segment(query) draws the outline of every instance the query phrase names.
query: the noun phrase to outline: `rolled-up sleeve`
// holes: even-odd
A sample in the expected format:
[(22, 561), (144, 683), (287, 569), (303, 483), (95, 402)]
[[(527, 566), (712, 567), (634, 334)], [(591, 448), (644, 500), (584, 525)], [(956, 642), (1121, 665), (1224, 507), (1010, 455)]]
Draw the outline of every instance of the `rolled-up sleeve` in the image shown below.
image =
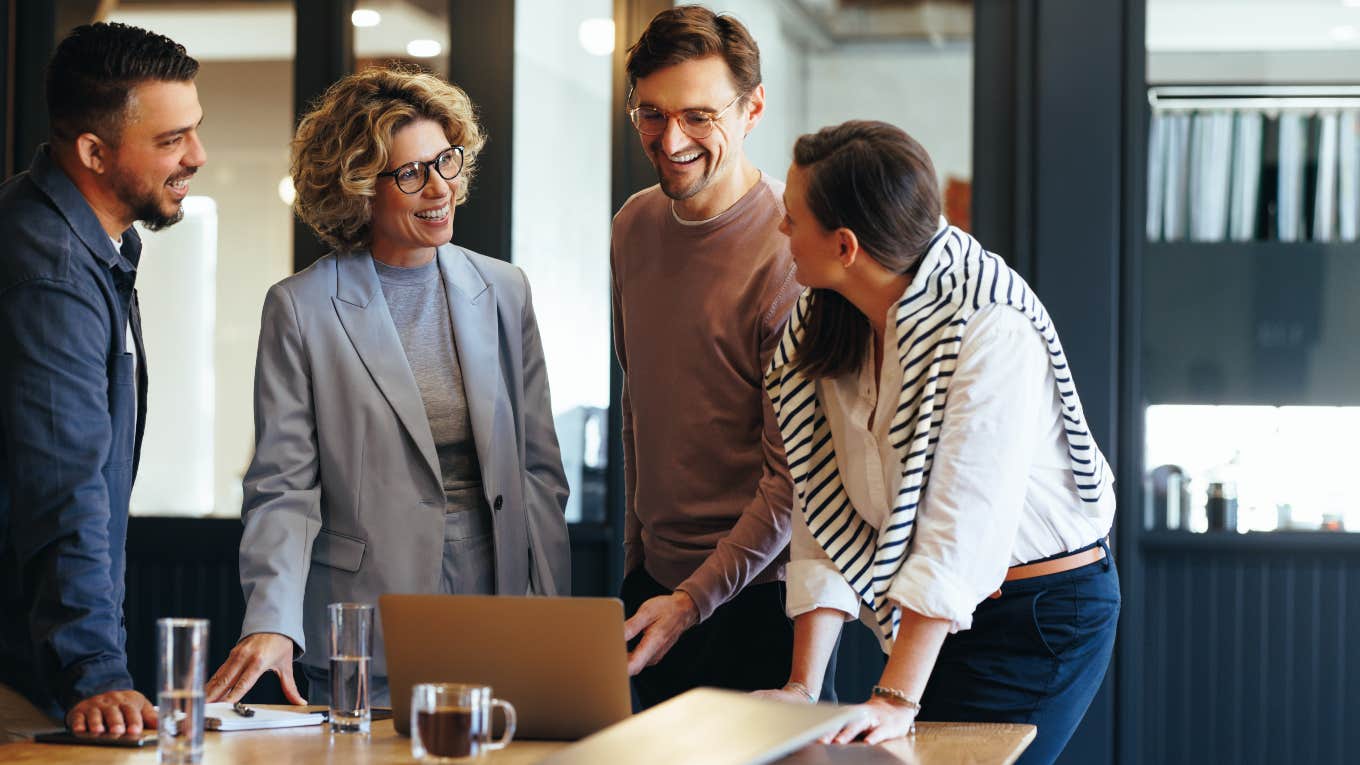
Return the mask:
[[(21, 579), (17, 588), (30, 595), (28, 614), (6, 614), (5, 619), (24, 619), (38, 660), (37, 670), (63, 707), (106, 691), (132, 688), (122, 644), (121, 603), (117, 602), (109, 534), (111, 503), (105, 469), (132, 471), (131, 453), (112, 455), (113, 427), (109, 409), (109, 316), (101, 299), (74, 283), (36, 278), (0, 294), (0, 414), (4, 477), (9, 489), (8, 533), (17, 559), (12, 574)], [(130, 356), (125, 365), (128, 385), (132, 383)]]
[(889, 589), (888, 597), (899, 605), (926, 617), (949, 620), (952, 633), (970, 628), (975, 607), (1001, 585), (1008, 567), (1024, 502), (1033, 454), (1043, 433), (1037, 413), (1046, 410), (1044, 397), (1056, 395), (1046, 343), (1024, 314), (1006, 305), (984, 308), (973, 316), (964, 332), (927, 488), (923, 497), (910, 553)]
[(786, 612), (791, 619), (819, 608), (832, 608), (841, 612), (846, 621), (854, 619), (860, 613), (860, 600), (841, 572), (814, 538), (800, 509), (794, 509), (790, 547), (790, 561), (787, 568), (787, 585)]

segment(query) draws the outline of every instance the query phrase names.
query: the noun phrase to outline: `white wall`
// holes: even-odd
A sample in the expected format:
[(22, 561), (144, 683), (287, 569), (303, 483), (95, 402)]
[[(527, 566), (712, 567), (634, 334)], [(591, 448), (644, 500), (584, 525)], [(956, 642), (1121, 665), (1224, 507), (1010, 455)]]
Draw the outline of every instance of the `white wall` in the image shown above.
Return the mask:
[(891, 45), (881, 44), (848, 45), (809, 55), (807, 84), (809, 111), (806, 122), (808, 131), (852, 119), (883, 120), (902, 128), (924, 146), (933, 159), (941, 183), (949, 176), (971, 180), (972, 98), (972, 45), (956, 43), (936, 47), (926, 43), (900, 43)]

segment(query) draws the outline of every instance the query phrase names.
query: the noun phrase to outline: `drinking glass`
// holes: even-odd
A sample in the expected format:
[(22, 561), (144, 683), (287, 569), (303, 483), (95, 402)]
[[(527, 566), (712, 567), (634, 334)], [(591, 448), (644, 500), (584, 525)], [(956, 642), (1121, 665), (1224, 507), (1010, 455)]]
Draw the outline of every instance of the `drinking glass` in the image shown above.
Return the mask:
[(354, 732), (367, 733), (370, 729), (371, 716), (370, 699), (370, 666), (373, 644), (374, 609), (372, 605), (353, 603), (333, 603), (328, 606), (330, 619), (329, 639), (330, 671), (329, 677), (331, 694), (329, 710), (331, 732)]
[(199, 763), (203, 755), (206, 658), (208, 647), (208, 619), (161, 618), (157, 622), (157, 648), (158, 760), (162, 763)]

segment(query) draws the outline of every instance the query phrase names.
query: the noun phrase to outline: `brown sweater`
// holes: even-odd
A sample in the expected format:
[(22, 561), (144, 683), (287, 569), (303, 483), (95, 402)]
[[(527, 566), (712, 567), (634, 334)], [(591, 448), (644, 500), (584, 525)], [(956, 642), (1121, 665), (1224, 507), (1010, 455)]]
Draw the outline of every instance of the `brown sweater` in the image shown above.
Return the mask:
[(655, 186), (633, 196), (614, 218), (612, 236), (613, 316), (616, 351), (625, 374), (622, 402), (626, 489), (625, 570), (641, 565), (664, 587), (686, 591), (698, 605), (701, 621), (748, 584), (782, 580), (790, 532), (792, 488), (777, 422), (763, 387), (764, 372), (799, 293), (787, 239), (777, 229), (784, 215), (782, 182), (762, 179), (727, 211), (704, 222), (681, 222), (672, 211), (670, 200)]

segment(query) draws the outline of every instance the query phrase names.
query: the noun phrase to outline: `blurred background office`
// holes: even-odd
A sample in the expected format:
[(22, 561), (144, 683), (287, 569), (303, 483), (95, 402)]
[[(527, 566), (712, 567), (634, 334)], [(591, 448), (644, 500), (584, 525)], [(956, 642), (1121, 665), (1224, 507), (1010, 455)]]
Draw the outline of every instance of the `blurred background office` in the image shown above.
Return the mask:
[[(746, 145), (758, 168), (782, 179), (796, 136), (851, 117), (900, 124), (931, 151), (945, 192), (947, 216), (1003, 256), (1033, 284), (1058, 322), (1095, 431), (1119, 476), (1120, 511), (1113, 540), (1127, 590), (1115, 665), (1064, 763), (1345, 762), (1360, 752), (1360, 664), (1345, 651), (1360, 625), (1360, 494), (1350, 437), (1360, 424), (1360, 223), (1360, 0), (732, 0), (706, 4), (742, 19), (761, 44), (768, 113)], [(152, 619), (173, 613), (213, 618), (213, 663), (233, 644), (243, 605), (236, 573), (241, 476), (252, 454), (251, 387), (260, 307), (266, 287), (325, 253), (289, 212), (288, 143), (297, 114), (334, 79), (374, 62), (404, 60), (447, 76), (470, 92), (490, 135), (477, 182), (455, 225), (455, 242), (523, 266), (534, 284), (560, 438), (573, 492), (569, 507), (577, 594), (614, 594), (621, 574), (622, 477), (609, 316), (609, 218), (630, 194), (656, 180), (623, 113), (622, 51), (665, 3), (654, 0), (238, 0), (228, 3), (175, 0), (0, 0), (4, 176), (24, 169), (46, 133), (41, 74), (55, 41), (80, 22), (118, 20), (170, 35), (203, 63), (198, 80), (209, 162), (194, 182), (184, 224), (148, 236), (139, 285), (153, 384), (142, 472), (133, 498), (127, 612), (134, 676), (149, 686)], [(848, 631), (841, 652), (842, 698), (855, 700), (882, 665), (871, 635)]]

